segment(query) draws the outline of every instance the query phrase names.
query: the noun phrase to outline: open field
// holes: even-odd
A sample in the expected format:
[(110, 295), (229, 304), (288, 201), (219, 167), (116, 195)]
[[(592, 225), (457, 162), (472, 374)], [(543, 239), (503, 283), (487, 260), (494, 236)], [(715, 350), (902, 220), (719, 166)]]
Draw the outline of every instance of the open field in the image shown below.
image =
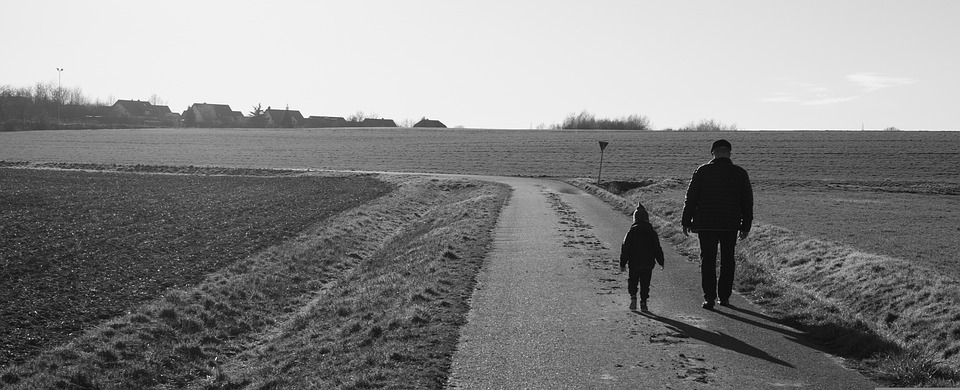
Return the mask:
[(960, 269), (951, 265), (954, 254), (960, 253), (960, 197), (960, 132), (731, 132), (719, 133), (590, 131), (376, 129), (161, 129), (145, 130), (51, 131), (0, 133), (0, 160), (13, 161), (222, 166), (243, 167), (427, 172), (560, 177), (596, 177), (599, 158), (598, 140), (610, 141), (604, 155), (603, 179), (608, 180), (673, 179), (687, 181), (695, 168), (709, 159), (708, 147), (715, 138), (728, 138), (734, 145), (734, 161), (749, 170), (757, 192), (757, 220), (848, 244), (866, 251), (911, 260), (960, 277)]
[(723, 133), (545, 130), (364, 129), (155, 129), (139, 130), (47, 131), (0, 133), (0, 161), (79, 162), (155, 165), (333, 169), (562, 177), (596, 177), (599, 157), (598, 139), (611, 142), (604, 154), (604, 178), (616, 179), (688, 177), (696, 166), (709, 158), (709, 144), (718, 137), (728, 138), (734, 145), (734, 159), (749, 169), (755, 181), (838, 183), (923, 183), (938, 188), (942, 185), (957, 195), (960, 182), (960, 132), (727, 132)]
[(170, 289), (196, 284), (207, 274), (299, 234), (302, 230), (335, 214), (392, 191), (392, 186), (370, 177), (336, 178), (146, 175), (0, 168), (0, 239), (4, 243), (0, 255), (4, 271), (0, 277), (0, 296), (3, 303), (0, 318), (0, 367), (20, 360), (39, 350), (72, 338), (91, 324), (120, 315)]
[[(1, 169), (5, 189), (22, 188), (22, 193), (2, 199), (23, 198), (29, 188), (31, 210), (3, 220), (13, 223), (43, 225), (52, 232), (79, 229), (78, 239), (57, 236), (56, 240), (95, 239), (51, 249), (28, 241), (17, 247), (45, 249), (47, 267), (81, 273), (102, 269), (91, 264), (116, 264), (122, 259), (121, 271), (79, 278), (76, 284), (113, 297), (107, 306), (42, 281), (18, 284), (21, 289), (40, 289), (46, 300), (68, 311), (70, 305), (102, 310), (102, 314), (72, 322), (77, 331), (55, 338), (61, 329), (32, 329), (45, 339), (17, 358), (27, 358), (24, 363), (6, 367), (0, 376), (0, 387), (27, 388), (77, 387), (104, 388), (277, 386), (343, 388), (388, 385), (412, 388), (437, 387), (444, 379), (472, 289), (499, 210), (508, 192), (504, 186), (460, 180), (305, 174), (292, 177), (166, 175), (20, 169)], [(67, 223), (44, 212), (70, 215), (69, 206), (112, 203), (111, 212), (81, 207), (83, 215), (98, 215), (80, 223)], [(77, 267), (69, 259), (86, 257), (77, 247), (110, 250)], [(222, 224), (163, 223), (139, 212), (161, 212), (164, 220), (227, 221)], [(128, 298), (111, 295), (109, 286), (136, 287), (141, 293)], [(23, 297), (3, 298), (5, 317), (18, 311)], [(245, 245), (247, 233), (260, 233), (264, 228), (275, 234), (268, 239)], [(19, 281), (45, 271), (21, 266)], [(132, 246), (151, 255), (146, 258), (122, 256)], [(100, 245), (99, 231), (117, 239), (114, 246)], [(160, 245), (150, 251), (149, 242), (173, 242), (184, 245)], [(114, 226), (124, 219), (143, 223)], [(2, 248), (5, 261), (13, 247)], [(182, 233), (195, 237), (167, 237)], [(3, 329), (21, 329), (18, 323)], [(148, 279), (147, 286), (133, 282)]]

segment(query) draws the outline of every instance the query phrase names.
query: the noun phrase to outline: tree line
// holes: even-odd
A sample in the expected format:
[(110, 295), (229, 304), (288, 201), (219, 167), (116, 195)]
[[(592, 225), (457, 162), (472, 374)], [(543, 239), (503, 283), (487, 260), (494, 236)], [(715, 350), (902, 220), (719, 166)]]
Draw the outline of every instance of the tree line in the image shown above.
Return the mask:
[[(598, 118), (593, 114), (583, 111), (577, 114), (570, 114), (559, 124), (552, 126), (555, 129), (607, 130), (632, 130), (647, 131), (654, 130), (650, 120), (647, 116), (635, 114), (617, 118)], [(715, 131), (737, 131), (737, 124), (727, 125), (712, 119), (696, 122), (692, 122), (678, 129), (668, 128), (662, 130), (667, 131), (696, 131), (700, 132)]]
[(55, 124), (59, 121), (75, 122), (90, 117), (105, 116), (113, 102), (89, 98), (80, 87), (60, 87), (57, 83), (51, 82), (45, 83), (39, 82), (32, 86), (26, 87), (19, 87), (8, 85), (0, 85), (0, 130), (6, 131), (17, 130), (44, 129), (51, 128), (51, 124)]

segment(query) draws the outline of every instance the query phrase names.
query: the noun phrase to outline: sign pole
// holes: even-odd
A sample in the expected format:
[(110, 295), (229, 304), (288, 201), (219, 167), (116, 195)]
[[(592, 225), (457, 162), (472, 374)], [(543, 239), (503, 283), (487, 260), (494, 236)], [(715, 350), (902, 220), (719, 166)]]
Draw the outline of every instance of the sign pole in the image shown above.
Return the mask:
[(598, 174), (597, 184), (599, 187), (601, 180), (602, 169), (603, 157), (603, 153), (605, 148), (608, 144), (608, 142), (604, 141), (599, 141), (600, 149), (601, 149), (600, 164)]

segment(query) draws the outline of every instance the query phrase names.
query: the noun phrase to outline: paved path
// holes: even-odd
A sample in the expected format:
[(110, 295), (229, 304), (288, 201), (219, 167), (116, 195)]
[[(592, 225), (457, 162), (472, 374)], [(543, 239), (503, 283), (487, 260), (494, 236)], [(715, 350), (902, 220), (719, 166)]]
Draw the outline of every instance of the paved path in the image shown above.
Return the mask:
[(552, 389), (611, 389), (615, 388), (690, 389), (816, 388), (871, 389), (876, 386), (855, 372), (841, 367), (837, 360), (798, 339), (798, 331), (773, 322), (738, 294), (731, 298), (734, 307), (709, 311), (701, 309), (698, 265), (679, 256), (665, 240), (666, 271), (654, 270), (649, 314), (627, 310), (626, 275), (617, 273), (616, 263), (620, 242), (630, 224), (630, 218), (574, 187), (550, 180), (511, 178), (487, 178), (513, 185), (514, 191), (498, 222), (493, 249), (480, 275), (453, 364), (448, 387), (471, 389), (533, 388)]

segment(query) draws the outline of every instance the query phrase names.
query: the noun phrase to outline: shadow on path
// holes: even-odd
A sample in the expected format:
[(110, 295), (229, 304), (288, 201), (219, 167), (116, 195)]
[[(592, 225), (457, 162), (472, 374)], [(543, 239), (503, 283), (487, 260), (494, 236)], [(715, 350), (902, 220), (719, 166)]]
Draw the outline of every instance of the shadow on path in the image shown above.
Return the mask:
[(657, 321), (665, 324), (672, 330), (686, 335), (692, 338), (723, 348), (749, 356), (765, 360), (780, 365), (792, 368), (796, 368), (791, 364), (774, 357), (764, 351), (754, 347), (732, 336), (719, 332), (711, 332), (682, 322), (677, 320), (646, 312), (634, 312), (634, 313)]
[[(790, 328), (781, 327), (760, 322), (722, 310), (717, 310), (714, 312), (740, 322), (780, 333), (784, 335), (788, 339), (799, 344), (826, 353), (826, 349), (808, 340), (807, 333)], [(774, 324), (779, 324), (780, 322), (773, 318), (748, 309), (732, 306), (726, 306), (726, 309), (753, 316)]]

